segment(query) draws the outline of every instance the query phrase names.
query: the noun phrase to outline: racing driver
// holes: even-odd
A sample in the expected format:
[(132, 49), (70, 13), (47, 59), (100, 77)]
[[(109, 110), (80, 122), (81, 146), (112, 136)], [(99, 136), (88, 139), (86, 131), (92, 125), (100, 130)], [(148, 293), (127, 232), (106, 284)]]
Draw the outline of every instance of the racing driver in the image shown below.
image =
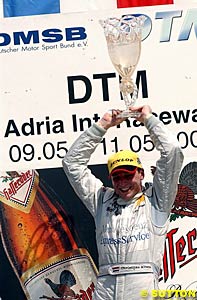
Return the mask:
[(153, 177), (153, 182), (147, 189), (143, 188), (142, 182), (144, 178), (144, 168), (137, 154), (129, 150), (123, 150), (111, 155), (108, 160), (108, 168), (113, 188), (103, 186), (102, 181), (94, 176), (87, 166), (92, 154), (103, 138), (108, 129), (123, 122), (125, 118), (118, 117), (121, 111), (114, 109), (105, 113), (101, 119), (80, 135), (70, 148), (63, 160), (63, 167), (70, 183), (78, 196), (86, 206), (95, 219), (97, 245), (99, 257), (99, 274), (93, 298), (95, 300), (138, 300), (145, 296), (147, 300), (152, 299), (151, 290), (158, 289), (158, 279), (160, 272), (164, 248), (165, 239), (168, 227), (170, 213), (176, 194), (179, 175), (183, 160), (183, 155), (176, 137), (166, 129), (164, 124), (153, 115), (150, 106), (145, 105), (140, 107), (131, 107), (130, 111), (138, 111), (139, 115), (136, 120), (143, 123), (150, 135), (152, 141), (159, 152), (160, 156), (156, 163), (156, 170)]

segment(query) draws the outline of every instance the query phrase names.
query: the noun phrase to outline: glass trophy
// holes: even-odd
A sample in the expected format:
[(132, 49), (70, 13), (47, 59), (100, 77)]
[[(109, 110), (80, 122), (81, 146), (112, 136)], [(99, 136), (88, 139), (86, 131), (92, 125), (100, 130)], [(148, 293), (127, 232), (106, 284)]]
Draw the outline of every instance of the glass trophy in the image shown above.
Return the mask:
[(121, 78), (120, 85), (120, 90), (122, 94), (123, 99), (125, 103), (126, 109), (122, 111), (119, 117), (127, 118), (130, 117), (136, 117), (140, 114), (137, 112), (131, 112), (128, 107), (134, 106), (138, 96), (138, 89), (136, 85), (133, 81), (131, 77), (136, 68), (138, 62), (140, 57), (141, 49), (141, 34), (143, 25), (145, 20), (145, 16), (134, 17), (129, 15), (119, 18), (114, 17), (99, 21), (104, 30), (105, 37), (107, 42), (108, 52), (112, 63), (119, 74)]

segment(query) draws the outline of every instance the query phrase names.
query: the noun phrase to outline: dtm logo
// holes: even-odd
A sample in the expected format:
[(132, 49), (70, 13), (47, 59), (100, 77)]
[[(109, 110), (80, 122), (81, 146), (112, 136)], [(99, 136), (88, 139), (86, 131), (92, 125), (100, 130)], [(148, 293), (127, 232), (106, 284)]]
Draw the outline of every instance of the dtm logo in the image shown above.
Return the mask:
[(86, 39), (87, 35), (84, 27), (70, 27), (63, 30), (57, 28), (53, 28), (47, 29), (41, 32), (39, 30), (35, 30), (24, 32), (25, 31), (13, 32), (12, 35), (11, 35), (7, 33), (0, 33), (0, 46), (6, 46), (12, 43), (15, 45), (27, 44), (34, 43), (32, 44), (37, 44), (41, 42), (42, 41), (46, 43), (52, 43), (62, 41), (63, 39), (67, 41), (82, 40)]

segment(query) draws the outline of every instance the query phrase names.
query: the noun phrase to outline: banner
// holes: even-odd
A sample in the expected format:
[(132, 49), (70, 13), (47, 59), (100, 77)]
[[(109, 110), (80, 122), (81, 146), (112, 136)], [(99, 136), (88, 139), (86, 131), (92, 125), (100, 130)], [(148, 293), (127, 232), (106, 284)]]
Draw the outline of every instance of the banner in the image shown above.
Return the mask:
[[(1, 88), (0, 93), (2, 108), (0, 114), (1, 121), (0, 136), (0, 167), (2, 171), (51, 167), (61, 167), (61, 160), (76, 137), (94, 122), (98, 120), (106, 110), (113, 108), (125, 108), (119, 92), (119, 78), (110, 60), (104, 35), (99, 20), (111, 15), (118, 16), (122, 14), (145, 14), (146, 20), (143, 35), (141, 57), (133, 77), (139, 87), (139, 96), (138, 105), (147, 104), (151, 105), (155, 114), (169, 129), (173, 130), (180, 142), (187, 160), (195, 159), (197, 133), (194, 126), (197, 120), (195, 103), (196, 93), (195, 85), (196, 81), (195, 51), (196, 47), (196, 21), (197, 11), (196, 7), (184, 8), (178, 7), (171, 10), (167, 7), (159, 6), (154, 9), (148, 7), (144, 8), (122, 9), (98, 12), (94, 14), (85, 13), (69, 15), (62, 15), (35, 16), (2, 20), (0, 38)], [(105, 163), (107, 157), (112, 151), (127, 148), (141, 153), (142, 161), (152, 164), (152, 158), (158, 156), (143, 126), (131, 118), (115, 130), (110, 130), (92, 157), (91, 164), (98, 164)]]
[(33, 0), (34, 1), (26, 0), (0, 0), (0, 12), (2, 9), (2, 16), (7, 17), (25, 16), (34, 15), (47, 14), (75, 12), (104, 9), (112, 9), (124, 7), (144, 6), (155, 5), (169, 4), (173, 4), (173, 0), (147, 0), (143, 1), (139, 0), (108, 0), (104, 4), (102, 0), (78, 0), (74, 2), (67, 0), (47, 0), (43, 1)]
[[(1, 106), (0, 117), (1, 121), (0, 132), (0, 169), (2, 173), (1, 184), (21, 175), (20, 170), (37, 170), (39, 174), (60, 196), (64, 203), (64, 207), (72, 219), (81, 239), (85, 242), (92, 258), (97, 265), (97, 254), (94, 236), (94, 225), (90, 215), (73, 192), (62, 170), (62, 159), (72, 143), (82, 132), (101, 117), (106, 110), (113, 108), (124, 108), (124, 103), (121, 99), (119, 88), (119, 78), (110, 60), (104, 35), (99, 20), (112, 16), (144, 14), (146, 18), (142, 39), (142, 48), (140, 60), (133, 77), (139, 88), (138, 105), (149, 104), (157, 118), (161, 120), (165, 126), (175, 133), (182, 147), (185, 158), (183, 168), (180, 175), (177, 196), (172, 210), (170, 226), (166, 240), (162, 270), (160, 277), (160, 288), (164, 290), (181, 289), (197, 290), (196, 257), (197, 241), (196, 230), (197, 202), (196, 159), (197, 137), (196, 123), (197, 119), (197, 111), (195, 103), (196, 95), (197, 68), (195, 59), (197, 38), (197, 8), (193, 6), (175, 6), (165, 6), (121, 9), (73, 14), (60, 14), (2, 19), (0, 34), (0, 76), (1, 85), (0, 92)], [(158, 155), (143, 125), (132, 118), (109, 130), (91, 159), (90, 166), (95, 175), (101, 178), (105, 185), (109, 185), (106, 167), (107, 156), (112, 152), (127, 148), (139, 153), (145, 170), (145, 185), (152, 181), (151, 166), (155, 166)], [(11, 278), (11, 286), (14, 286), (14, 297), (21, 300), (26, 299), (18, 285), (19, 279), (14, 277), (12, 266), (6, 257), (4, 249), (0, 247), (2, 261), (0, 268), (0, 296), (2, 300), (14, 298), (7, 278)], [(7, 186), (0, 190), (1, 195), (6, 196)], [(20, 221), (16, 228), (22, 230)], [(20, 200), (13, 194), (14, 200)], [(54, 295), (48, 293), (44, 296)]]

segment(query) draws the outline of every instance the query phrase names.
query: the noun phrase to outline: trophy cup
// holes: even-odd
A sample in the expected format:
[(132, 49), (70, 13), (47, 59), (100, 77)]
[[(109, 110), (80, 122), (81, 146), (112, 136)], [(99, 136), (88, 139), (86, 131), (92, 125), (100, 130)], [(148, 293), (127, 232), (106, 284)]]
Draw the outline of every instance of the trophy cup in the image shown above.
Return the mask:
[(139, 112), (130, 112), (129, 107), (134, 105), (136, 101), (138, 94), (138, 89), (136, 85), (132, 80), (131, 77), (136, 67), (140, 57), (141, 49), (141, 33), (143, 25), (145, 20), (145, 16), (134, 17), (129, 15), (120, 18), (109, 18), (105, 20), (101, 20), (99, 21), (104, 30), (104, 32), (108, 48), (108, 52), (112, 63), (117, 71), (121, 77), (120, 88), (126, 108), (119, 116), (124, 118), (133, 117), (137, 117), (139, 114)]

